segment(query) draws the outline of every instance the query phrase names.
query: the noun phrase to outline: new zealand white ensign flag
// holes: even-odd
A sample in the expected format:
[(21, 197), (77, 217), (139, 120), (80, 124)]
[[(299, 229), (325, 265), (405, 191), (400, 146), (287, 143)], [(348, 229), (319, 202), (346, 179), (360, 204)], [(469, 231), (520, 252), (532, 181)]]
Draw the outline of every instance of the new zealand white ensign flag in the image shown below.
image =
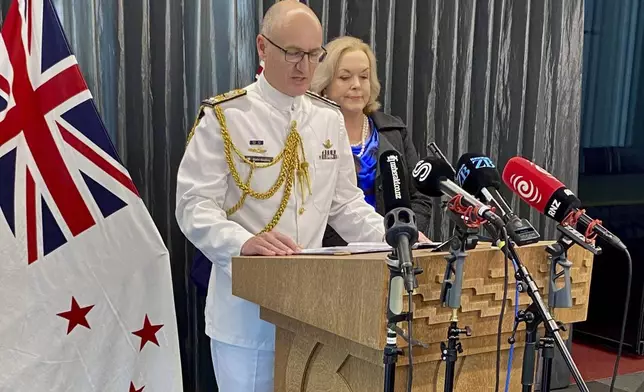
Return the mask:
[(57, 391), (166, 392), (182, 390), (179, 348), (168, 252), (138, 192), (111, 143), (50, 0), (14, 0), (2, 27), (0, 45), (0, 391), (24, 392)]

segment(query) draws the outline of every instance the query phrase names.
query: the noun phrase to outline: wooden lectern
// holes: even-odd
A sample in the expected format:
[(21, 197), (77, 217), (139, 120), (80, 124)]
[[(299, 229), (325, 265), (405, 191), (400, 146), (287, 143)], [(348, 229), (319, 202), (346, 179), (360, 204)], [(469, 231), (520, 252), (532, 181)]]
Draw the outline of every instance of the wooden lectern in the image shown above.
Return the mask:
[[(334, 392), (382, 391), (384, 383), (383, 349), (386, 343), (386, 312), (389, 271), (385, 262), (386, 253), (339, 256), (237, 257), (233, 259), (233, 294), (260, 305), (260, 318), (276, 325), (275, 392), (325, 391)], [(463, 349), (456, 362), (454, 391), (494, 391), (495, 379), (497, 328), (503, 294), (504, 268), (502, 252), (488, 244), (469, 251), (464, 268), (459, 327), (471, 326), (472, 337), (460, 336)], [(440, 360), (440, 343), (445, 342), (452, 309), (442, 307), (440, 300), (441, 283), (445, 272), (447, 251), (441, 253), (421, 250), (414, 252), (415, 264), (425, 270), (418, 278), (419, 286), (413, 295), (414, 312), (413, 338), (430, 345), (429, 349), (413, 347), (413, 391), (442, 391), (446, 364)], [(573, 308), (553, 310), (554, 318), (567, 324), (586, 320), (593, 255), (579, 246), (573, 246), (568, 252), (568, 258), (573, 264), (571, 272)], [(516, 248), (521, 260), (539, 286), (543, 299), (547, 303), (549, 260), (545, 248), (551, 241)], [(509, 263), (509, 287), (503, 326), (500, 389), (504, 387), (509, 349), (508, 339), (514, 325), (515, 280), (513, 266)], [(521, 390), (521, 371), (525, 325), (520, 323), (511, 370), (511, 391)], [(406, 355), (398, 358), (396, 376), (396, 391), (405, 391), (408, 361)], [(531, 301), (523, 292), (520, 297), (520, 309), (524, 309)], [(407, 351), (407, 343), (398, 337), (398, 346)], [(400, 323), (400, 327), (406, 330), (406, 323)]]

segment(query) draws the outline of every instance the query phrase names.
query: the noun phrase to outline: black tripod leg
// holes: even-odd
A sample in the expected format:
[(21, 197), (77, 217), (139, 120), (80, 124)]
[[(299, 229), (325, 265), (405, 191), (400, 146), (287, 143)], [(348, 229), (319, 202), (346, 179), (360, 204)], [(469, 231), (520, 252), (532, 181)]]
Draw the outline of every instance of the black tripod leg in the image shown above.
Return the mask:
[(455, 369), (455, 360), (450, 362), (446, 362), (445, 380), (444, 387), (444, 392), (452, 392), (453, 390), (454, 377)]
[(384, 381), (384, 392), (394, 392), (395, 382), (395, 374), (396, 368), (397, 358), (400, 353), (400, 349), (396, 345), (396, 333), (390, 329), (388, 329), (387, 334), (387, 340), (388, 342), (384, 349), (383, 363), (385, 367)]
[(541, 348), (541, 355), (543, 360), (542, 373), (540, 392), (550, 392), (551, 379), (552, 371), (552, 366), (554, 355), (554, 339), (546, 332), (546, 337), (542, 339)]
[(445, 373), (444, 392), (452, 392), (453, 390), (455, 371), (455, 363), (457, 360), (457, 347), (456, 345), (458, 337), (456, 322), (451, 322), (448, 331), (448, 344), (441, 343), (442, 358), (445, 362), (446, 368)]
[(550, 383), (552, 367), (552, 359), (546, 359), (544, 358), (543, 364), (541, 386), (540, 391), (543, 392), (550, 392)]
[(533, 388), (535, 371), (535, 366), (536, 352), (538, 341), (538, 331), (537, 329), (540, 322), (540, 318), (534, 316), (534, 306), (530, 305), (524, 314), (523, 319), (526, 324), (526, 341), (524, 349), (524, 354), (522, 368), (522, 375), (521, 379), (522, 387), (522, 392), (531, 392)]
[(537, 340), (536, 337), (537, 333), (536, 331), (527, 334), (526, 339), (526, 344), (524, 348), (524, 354), (522, 372), (521, 380), (522, 388), (522, 392), (532, 392), (532, 388), (534, 380), (535, 368), (535, 360)]
[(398, 259), (388, 256), (387, 261), (390, 274), (389, 279), (388, 290), (387, 327), (386, 344), (383, 351), (383, 361), (385, 369), (384, 380), (384, 392), (393, 392), (395, 384), (395, 374), (397, 358), (401, 351), (397, 346), (397, 335), (395, 329), (396, 323), (405, 319), (402, 309), (403, 278), (399, 266)]

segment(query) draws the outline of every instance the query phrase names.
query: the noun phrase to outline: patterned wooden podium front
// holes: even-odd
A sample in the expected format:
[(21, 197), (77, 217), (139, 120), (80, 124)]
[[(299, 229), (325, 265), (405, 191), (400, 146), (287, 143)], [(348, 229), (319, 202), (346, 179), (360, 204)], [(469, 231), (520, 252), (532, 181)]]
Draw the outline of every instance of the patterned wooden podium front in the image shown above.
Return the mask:
[[(388, 271), (384, 253), (375, 254), (326, 257), (318, 256), (298, 256), (283, 258), (241, 257), (233, 260), (233, 294), (259, 304), (262, 318), (276, 325), (275, 392), (322, 391), (382, 391), (384, 381), (383, 348), (385, 344)], [(472, 337), (461, 336), (463, 351), (456, 362), (455, 391), (493, 391), (495, 383), (496, 349), (497, 330), (503, 295), (504, 267), (502, 252), (495, 248), (480, 246), (468, 252), (463, 275), (461, 309), (458, 313), (458, 327), (471, 326)], [(440, 342), (445, 341), (452, 309), (442, 307), (439, 298), (448, 253), (415, 251), (415, 263), (425, 270), (418, 278), (419, 286), (413, 296), (414, 310), (413, 337), (430, 345), (429, 349), (414, 347), (413, 391), (443, 391), (445, 364), (440, 359)], [(568, 324), (586, 319), (593, 255), (575, 245), (567, 255), (573, 266), (571, 270), (573, 308), (556, 310), (552, 313), (557, 320)], [(549, 260), (545, 248), (550, 241), (517, 248), (519, 256), (540, 288), (544, 302), (547, 303)], [(508, 342), (514, 323), (514, 269), (509, 262), (508, 296), (503, 326), (501, 365), (501, 387), (505, 381), (509, 348)], [(516, 339), (510, 391), (519, 391), (525, 326), (521, 323)], [(405, 357), (399, 357), (396, 378), (396, 391), (405, 391), (408, 363), (405, 351)], [(519, 296), (520, 309), (531, 303), (526, 293)], [(398, 346), (407, 349), (406, 343), (399, 337)]]

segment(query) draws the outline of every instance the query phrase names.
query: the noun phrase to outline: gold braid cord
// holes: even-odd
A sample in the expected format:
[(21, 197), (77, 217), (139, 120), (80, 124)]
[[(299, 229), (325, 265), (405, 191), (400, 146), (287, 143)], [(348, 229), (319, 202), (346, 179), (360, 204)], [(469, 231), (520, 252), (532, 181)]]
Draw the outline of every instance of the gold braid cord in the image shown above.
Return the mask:
[[(300, 191), (303, 204), (305, 195), (305, 183), (309, 195), (312, 195), (308, 167), (305, 157), (302, 139), (296, 128), (296, 122), (292, 120), (290, 132), (287, 137), (284, 149), (269, 162), (263, 163), (252, 162), (234, 145), (228, 131), (225, 118), (222, 109), (215, 105), (214, 110), (221, 129), (224, 146), (225, 157), (232, 176), (236, 184), (242, 193), (240, 200), (225, 213), (230, 216), (242, 207), (247, 196), (257, 199), (264, 200), (273, 197), (280, 188), (284, 186), (282, 199), (276, 212), (271, 220), (259, 234), (271, 231), (276, 226), (284, 212), (291, 194), (296, 174), (300, 187)], [(276, 164), (282, 160), (282, 163), (278, 177), (274, 184), (265, 192), (254, 191), (250, 186), (252, 176), (256, 169), (267, 168)], [(240, 177), (233, 160), (233, 153), (239, 157), (244, 163), (250, 166), (248, 178), (243, 182)]]

